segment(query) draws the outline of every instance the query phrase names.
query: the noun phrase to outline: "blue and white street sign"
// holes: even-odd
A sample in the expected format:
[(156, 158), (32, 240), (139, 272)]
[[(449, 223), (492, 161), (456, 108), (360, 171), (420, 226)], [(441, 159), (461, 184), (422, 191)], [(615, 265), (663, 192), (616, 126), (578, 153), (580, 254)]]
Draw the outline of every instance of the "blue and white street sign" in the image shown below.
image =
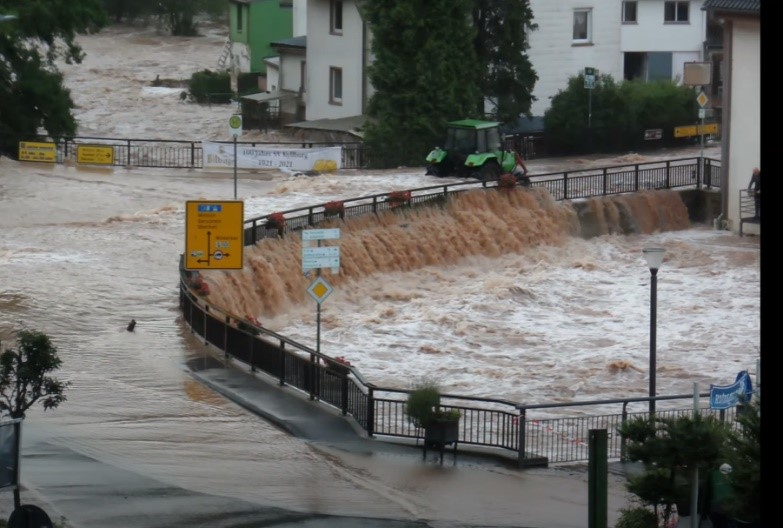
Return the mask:
[(747, 371), (742, 371), (737, 374), (735, 382), (730, 385), (724, 386), (710, 385), (710, 408), (714, 410), (721, 410), (728, 409), (737, 405), (737, 404), (750, 401), (753, 393), (752, 382)]

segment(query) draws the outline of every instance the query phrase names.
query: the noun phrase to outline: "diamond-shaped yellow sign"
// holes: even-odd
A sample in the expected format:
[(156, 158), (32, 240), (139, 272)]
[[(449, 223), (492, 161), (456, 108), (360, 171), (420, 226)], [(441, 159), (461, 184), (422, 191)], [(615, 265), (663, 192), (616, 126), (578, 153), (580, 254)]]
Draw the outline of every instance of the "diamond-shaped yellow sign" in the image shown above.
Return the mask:
[(698, 104), (700, 105), (700, 107), (704, 108), (707, 103), (709, 102), (709, 100), (708, 96), (703, 92), (705, 91), (700, 91), (700, 92), (696, 99)]
[(333, 289), (327, 281), (321, 277), (317, 277), (310, 285), (307, 290), (308, 294), (320, 305), (333, 291)]

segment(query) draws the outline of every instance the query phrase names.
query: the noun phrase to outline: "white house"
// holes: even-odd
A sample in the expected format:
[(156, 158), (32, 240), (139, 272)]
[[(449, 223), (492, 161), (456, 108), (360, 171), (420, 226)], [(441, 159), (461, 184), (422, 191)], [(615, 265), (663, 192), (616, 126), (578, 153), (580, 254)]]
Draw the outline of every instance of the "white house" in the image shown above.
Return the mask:
[[(761, 135), (760, 88), (761, 84), (760, 67), (760, 0), (706, 0), (704, 7), (708, 14), (723, 26), (723, 67), (722, 160), (722, 212), (729, 228), (736, 232), (740, 226), (740, 195), (748, 186), (753, 167), (760, 167)], [(760, 225), (748, 224), (742, 230), (759, 231)]]
[(362, 115), (372, 91), (367, 80), (366, 67), (371, 61), (370, 46), (370, 35), (354, 0), (309, 0), (307, 10), (307, 43), (306, 116), (306, 120), (336, 119)]
[[(601, 74), (610, 74), (617, 80), (639, 78), (646, 80), (665, 79), (681, 80), (683, 76), (683, 63), (705, 61), (706, 15), (701, 8), (704, 0), (663, 1), (659, 0), (618, 1), (614, 0), (530, 0), (537, 29), (529, 34), (530, 47), (528, 54), (539, 77), (534, 93), (537, 99), (532, 106), (533, 115), (543, 115), (555, 94), (566, 87), (569, 78), (583, 72), (586, 67), (596, 68)], [(366, 78), (365, 67), (372, 59), (370, 50), (371, 32), (364, 23), (354, 0), (307, 0), (306, 120), (333, 119), (361, 115), (373, 90)]]
[(706, 14), (701, 10), (702, 0), (669, 1), (653, 0), (618, 1), (614, 0), (531, 0), (531, 6), (538, 29), (530, 32), (528, 55), (539, 78), (534, 91), (533, 115), (543, 115), (550, 105), (552, 97), (566, 87), (568, 79), (581, 73), (588, 67), (597, 69), (599, 74), (609, 74), (617, 81), (639, 78), (647, 81), (661, 79), (683, 80), (683, 63), (702, 61), (706, 31)]

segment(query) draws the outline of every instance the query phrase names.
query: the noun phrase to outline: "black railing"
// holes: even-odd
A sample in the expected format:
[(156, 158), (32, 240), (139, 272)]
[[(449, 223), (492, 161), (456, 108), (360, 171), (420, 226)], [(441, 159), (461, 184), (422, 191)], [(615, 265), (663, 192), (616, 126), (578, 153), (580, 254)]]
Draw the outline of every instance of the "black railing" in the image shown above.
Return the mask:
[[(568, 200), (635, 192), (654, 189), (667, 189), (691, 187), (710, 189), (719, 188), (721, 179), (720, 163), (716, 160), (701, 158), (684, 158), (657, 162), (542, 174), (531, 176), (531, 187), (544, 187), (555, 200)], [(425, 204), (443, 203), (449, 195), (478, 188), (493, 188), (497, 186), (499, 179), (485, 181), (469, 180), (457, 183), (419, 188), (410, 190), (410, 199), (403, 202), (395, 202), (388, 192), (371, 196), (344, 200), (341, 218), (348, 218), (372, 213), (376, 214), (399, 207), (413, 207)], [(281, 236), (287, 233), (318, 225), (329, 218), (324, 203), (316, 205), (281, 211), (285, 218), (284, 227), (268, 224), (268, 215), (252, 218), (245, 221), (245, 245), (251, 245), (263, 238)]]
[[(123, 139), (82, 136), (65, 138), (56, 143), (56, 162), (61, 163), (68, 161), (77, 162), (77, 151), (79, 146), (92, 145), (112, 148), (113, 158), (111, 166), (155, 168), (176, 168), (197, 169), (204, 168), (202, 141), (142, 139)], [(342, 153), (342, 168), (353, 169), (366, 167), (369, 159), (366, 148), (360, 143), (339, 143), (238, 141), (237, 146), (280, 148), (314, 148), (340, 146)], [(233, 146), (233, 141), (213, 141), (215, 142)], [(37, 141), (48, 141), (45, 137)]]
[[(58, 163), (68, 160), (75, 161), (78, 145), (89, 145), (110, 146), (113, 150), (113, 166), (156, 168), (204, 168), (202, 141), (114, 138), (83, 136), (65, 137), (56, 143)], [(276, 142), (254, 141), (238, 141), (237, 146), (253, 146), (313, 148), (340, 146), (342, 151), (342, 167), (350, 170), (370, 167), (371, 151), (362, 142), (320, 142), (298, 141)], [(564, 155), (542, 131), (537, 133), (511, 134), (504, 137), (505, 147), (519, 153), (525, 160), (551, 156)], [(632, 144), (626, 145), (622, 151), (635, 150), (649, 150), (693, 143), (692, 139), (671, 139), (668, 132), (662, 141), (643, 141), (644, 130), (619, 129), (613, 132), (624, 138), (635, 138)], [(588, 129), (580, 133), (582, 138), (580, 145), (587, 146), (598, 141), (593, 136), (603, 134), (600, 129)], [(51, 142), (49, 137), (42, 136), (30, 140), (45, 142)], [(711, 185), (711, 180), (705, 175), (700, 180), (707, 186)], [(217, 143), (233, 144), (233, 141), (213, 141)], [(667, 131), (674, 129), (668, 126)]]
[[(376, 386), (366, 381), (357, 370), (311, 348), (262, 327), (249, 324), (246, 318), (209, 305), (190, 288), (190, 275), (181, 258), (180, 307), (189, 326), (209, 344), (249, 366), (251, 371), (261, 371), (277, 379), (280, 384), (296, 388), (352, 417), (368, 434), (413, 439), (423, 438), (423, 432), (408, 420), (404, 411), (409, 390)], [(620, 423), (635, 415), (645, 415), (649, 397), (585, 402), (527, 405), (505, 400), (454, 395), (442, 395), (442, 407), (461, 411), (459, 443), (494, 448), (512, 455), (521, 467), (586, 460), (589, 429), (605, 428), (610, 431), (609, 457), (623, 459), (624, 447), (615, 432)], [(537, 175), (533, 177), (532, 187), (545, 187), (558, 200), (678, 187), (714, 188), (720, 185), (720, 163), (714, 160), (690, 158), (684, 159)], [(268, 215), (245, 220), (245, 245), (251, 245), (263, 238), (281, 236), (320, 224), (336, 214), (342, 218), (381, 213), (395, 209), (444, 203), (448, 196), (473, 189), (496, 187), (499, 181), (468, 181), (345, 200), (341, 211), (327, 211), (324, 204), (283, 211), (284, 225), (271, 225)], [(682, 404), (682, 408), (661, 409), (660, 413), (692, 413), (691, 395), (656, 397), (656, 401)], [(574, 417), (553, 416), (575, 407), (591, 407), (598, 415)]]
[[(182, 279), (180, 291), (180, 307), (186, 322), (197, 335), (229, 356), (247, 365), (252, 372), (262, 371), (284, 385), (297, 389), (353, 418), (369, 435), (416, 439), (422, 439), (425, 433), (408, 420), (405, 410), (409, 390), (377, 386), (367, 382), (357, 370), (311, 348), (260, 327), (246, 330), (239, 327), (248, 328), (244, 319), (207, 306), (187, 285), (187, 279)], [(620, 437), (614, 433), (620, 425), (630, 418), (647, 415), (648, 397), (530, 405), (499, 399), (443, 394), (441, 400), (443, 410), (454, 409), (461, 411), (458, 444), (495, 448), (515, 459), (520, 467), (543, 466), (549, 464), (588, 460), (588, 438), (590, 429), (607, 429), (609, 433), (609, 458), (624, 460), (625, 448)], [(656, 397), (655, 401), (673, 403), (678, 406), (667, 409), (660, 403), (656, 415), (671, 416), (692, 413), (692, 394)], [(559, 417), (555, 415), (577, 407), (594, 409), (595, 415)], [(734, 420), (734, 409), (717, 413), (722, 420)], [(701, 414), (717, 414), (708, 408), (701, 407)]]

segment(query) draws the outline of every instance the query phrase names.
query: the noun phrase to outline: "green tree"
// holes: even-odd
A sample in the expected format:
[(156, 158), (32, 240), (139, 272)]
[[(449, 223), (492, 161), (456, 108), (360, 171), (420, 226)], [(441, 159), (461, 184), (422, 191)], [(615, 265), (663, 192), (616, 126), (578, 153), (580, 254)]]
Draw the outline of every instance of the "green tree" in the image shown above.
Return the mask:
[(195, 17), (200, 11), (202, 2), (198, 0), (160, 0), (159, 5), (159, 13), (160, 19), (164, 26), (170, 31), (172, 35), (181, 36), (194, 36), (198, 34), (198, 29)]
[(56, 348), (47, 335), (39, 331), (21, 330), (16, 335), (16, 348), (7, 348), (0, 356), (0, 413), (8, 414), (12, 418), (24, 418), (26, 411), (40, 400), (45, 410), (56, 408), (66, 399), (64, 393), (69, 384), (50, 376), (50, 373), (59, 368), (61, 364)]
[(483, 65), (486, 73), (480, 77), (480, 85), (481, 95), (479, 99), (478, 113), (484, 113), (485, 97), (494, 108), (493, 113), (495, 119), (502, 122), (513, 123), (523, 114), (529, 117), (532, 103), (535, 99), (533, 90), (538, 77), (526, 53), (529, 48), (528, 32), (537, 29), (537, 25), (532, 23), (533, 13), (528, 0), (475, 0), (472, 14), (474, 25), (477, 29), (474, 45), (479, 63)]
[(689, 415), (673, 417), (663, 417), (656, 415), (651, 419), (647, 416), (641, 416), (628, 421), (617, 429), (626, 443), (628, 460), (642, 462), (645, 471), (629, 477), (627, 487), (642, 503), (655, 509), (656, 514), (661, 516), (663, 525), (667, 526), (673, 512), (673, 505), (677, 504), (680, 512), (690, 506), (690, 491), (694, 473), (697, 469), (702, 481), (710, 469), (714, 468), (724, 455), (724, 445), (727, 434), (727, 427), (713, 416)]
[(647, 83), (638, 81), (624, 81), (617, 83), (610, 75), (598, 75), (593, 90), (585, 89), (585, 78), (581, 73), (570, 78), (566, 88), (556, 94), (544, 116), (544, 123), (551, 146), (560, 153), (576, 153), (625, 150), (635, 146), (642, 129), (664, 127), (692, 123), (697, 117), (697, 105), (692, 88), (677, 85), (671, 81), (660, 81)]
[(364, 0), (360, 5), (366, 20), (372, 26), (374, 63), (368, 68), (369, 78), (375, 91), (367, 107), (368, 122), (365, 131), (365, 142), (371, 148), (373, 166), (421, 165), (428, 149), (441, 142), (447, 121), (476, 116), (476, 101), (480, 98), (479, 81), (484, 71), (477, 59), (473, 44), (475, 32), (471, 24), (471, 12), (475, 0)]
[(644, 82), (637, 80), (623, 81), (620, 89), (622, 97), (626, 104), (627, 114), (624, 119), (629, 125), (648, 128), (658, 125), (665, 125), (678, 122), (683, 124), (692, 123), (697, 114), (698, 105), (693, 89), (685, 86), (679, 86), (671, 81), (664, 81)]
[(63, 77), (56, 67), (56, 60), (61, 59), (68, 63), (81, 63), (84, 52), (75, 40), (77, 34), (99, 30), (107, 21), (100, 0), (0, 0), (0, 13), (16, 15), (17, 19), (0, 24), (0, 151), (16, 155), (19, 140), (35, 139), (41, 129), (56, 141), (66, 136), (75, 134), (77, 125), (72, 112), (74, 105), (69, 92), (63, 82)]

